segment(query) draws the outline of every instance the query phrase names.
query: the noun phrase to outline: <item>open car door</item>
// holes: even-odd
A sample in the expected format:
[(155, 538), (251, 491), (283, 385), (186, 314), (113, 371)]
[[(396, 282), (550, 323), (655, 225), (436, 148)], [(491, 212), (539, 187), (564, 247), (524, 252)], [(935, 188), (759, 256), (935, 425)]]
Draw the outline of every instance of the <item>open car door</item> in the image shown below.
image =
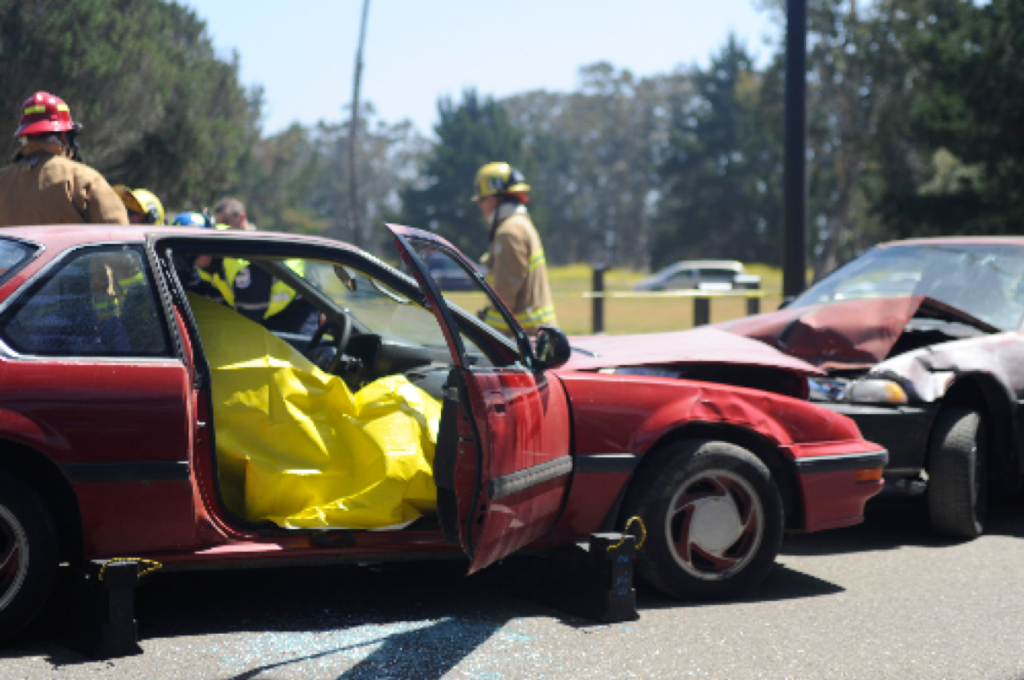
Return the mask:
[[(434, 466), (438, 495), (438, 514), (447, 539), (460, 543), (471, 559), (470, 574), (550, 533), (564, 504), (569, 487), (573, 463), (570, 449), (571, 423), (567, 397), (559, 379), (533, 370), (534, 360), (530, 342), (502, 302), (465, 258), (444, 239), (424, 231), (388, 224), (401, 255), (416, 278), (445, 335), (454, 364), (447, 383)], [(423, 260), (427, 252), (443, 254), (463, 268), (518, 335), (519, 359), (508, 366), (477, 366), (468, 358), (457, 321)]]

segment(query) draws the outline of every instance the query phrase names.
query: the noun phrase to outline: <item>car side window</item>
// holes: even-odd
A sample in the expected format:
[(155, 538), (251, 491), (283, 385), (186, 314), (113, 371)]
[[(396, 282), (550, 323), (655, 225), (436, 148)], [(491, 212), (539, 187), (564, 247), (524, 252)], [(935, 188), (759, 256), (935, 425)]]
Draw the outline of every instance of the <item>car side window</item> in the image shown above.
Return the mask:
[(10, 347), (22, 354), (75, 357), (161, 357), (170, 355), (170, 344), (142, 253), (135, 249), (86, 249), (61, 263), (19, 297), (0, 320), (0, 335)]

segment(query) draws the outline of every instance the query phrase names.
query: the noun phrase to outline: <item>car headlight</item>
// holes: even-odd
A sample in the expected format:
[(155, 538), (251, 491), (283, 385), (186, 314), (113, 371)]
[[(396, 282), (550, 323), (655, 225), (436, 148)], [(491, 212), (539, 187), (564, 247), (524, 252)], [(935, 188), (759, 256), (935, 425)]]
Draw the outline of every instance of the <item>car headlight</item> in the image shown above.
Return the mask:
[(822, 376), (814, 376), (808, 378), (809, 394), (809, 399), (813, 401), (836, 402), (846, 401), (847, 391), (851, 381), (844, 378), (834, 378)]
[(851, 387), (848, 393), (849, 402), (860, 403), (905, 404), (909, 401), (905, 391), (900, 384), (892, 380), (880, 379), (865, 379), (857, 382)]

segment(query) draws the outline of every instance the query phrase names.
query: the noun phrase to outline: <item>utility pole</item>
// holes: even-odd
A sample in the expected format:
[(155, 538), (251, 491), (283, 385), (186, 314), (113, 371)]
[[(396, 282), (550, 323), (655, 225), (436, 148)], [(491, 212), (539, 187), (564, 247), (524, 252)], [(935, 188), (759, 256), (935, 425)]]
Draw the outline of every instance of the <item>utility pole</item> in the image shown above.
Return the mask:
[(363, 53), (368, 12), (371, 0), (364, 0), (361, 19), (361, 24), (355, 66), (351, 118), (349, 130), (349, 172), (350, 216), (352, 228), (352, 244), (359, 248), (363, 247), (362, 238), (363, 234), (360, 205), (358, 194), (357, 167), (357, 141), (359, 126), (360, 88), (363, 63)]
[(806, 148), (807, 126), (806, 87), (807, 0), (787, 0), (784, 129), (783, 297), (799, 295), (806, 288), (807, 236), (807, 199)]

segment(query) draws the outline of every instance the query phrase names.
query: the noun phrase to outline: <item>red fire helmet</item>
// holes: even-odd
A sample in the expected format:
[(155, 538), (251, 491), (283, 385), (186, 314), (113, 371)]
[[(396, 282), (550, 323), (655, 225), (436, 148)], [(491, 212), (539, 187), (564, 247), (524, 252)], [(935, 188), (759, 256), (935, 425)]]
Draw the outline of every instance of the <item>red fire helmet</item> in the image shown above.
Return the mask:
[(43, 91), (39, 91), (26, 100), (23, 106), (20, 124), (14, 136), (24, 136), (66, 131), (72, 130), (74, 126), (68, 105), (61, 98)]

